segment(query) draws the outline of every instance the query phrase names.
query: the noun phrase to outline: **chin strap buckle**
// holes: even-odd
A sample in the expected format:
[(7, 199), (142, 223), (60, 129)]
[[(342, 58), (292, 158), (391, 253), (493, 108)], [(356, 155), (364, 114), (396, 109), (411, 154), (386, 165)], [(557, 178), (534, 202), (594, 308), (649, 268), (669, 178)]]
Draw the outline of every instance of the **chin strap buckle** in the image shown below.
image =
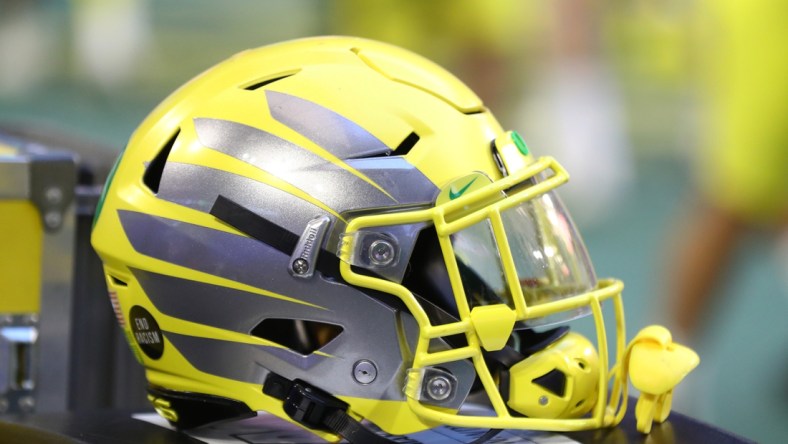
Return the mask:
[(326, 428), (325, 422), (328, 416), (338, 410), (343, 412), (347, 410), (348, 404), (315, 387), (309, 385), (299, 380), (294, 380), (288, 394), (283, 401), (283, 409), (292, 419), (310, 428)]
[(347, 411), (348, 404), (320, 389), (300, 380), (291, 381), (271, 372), (266, 379), (263, 389), (263, 393), (283, 401), (283, 410), (295, 421), (309, 428), (326, 430), (324, 422), (326, 417), (336, 410)]
[(307, 428), (330, 431), (344, 438), (350, 443), (379, 444), (389, 444), (394, 442), (379, 435), (363, 426), (360, 422), (347, 413), (348, 404), (328, 393), (304, 381), (298, 380), (292, 381), (273, 373), (269, 373), (263, 386), (263, 393), (270, 396), (283, 401), (283, 409), (293, 420)]

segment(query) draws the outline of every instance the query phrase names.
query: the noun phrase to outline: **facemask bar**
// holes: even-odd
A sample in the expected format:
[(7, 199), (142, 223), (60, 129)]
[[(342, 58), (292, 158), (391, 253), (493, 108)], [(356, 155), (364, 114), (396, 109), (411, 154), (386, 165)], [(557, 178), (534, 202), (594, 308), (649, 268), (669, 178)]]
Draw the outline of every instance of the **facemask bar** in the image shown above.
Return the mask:
[[(423, 419), (460, 427), (505, 428), (566, 431), (587, 429), (613, 425), (620, 421), (626, 408), (626, 376), (618, 365), (608, 370), (608, 346), (601, 305), (602, 300), (613, 299), (616, 321), (616, 362), (621, 362), (625, 346), (623, 306), (620, 295), (623, 285), (620, 281), (608, 280), (599, 282), (596, 290), (559, 300), (533, 306), (526, 306), (505, 231), (501, 213), (551, 190), (568, 181), (568, 174), (553, 158), (543, 157), (512, 174), (484, 187), (428, 209), (357, 217), (349, 222), (339, 248), (340, 270), (343, 278), (351, 284), (389, 293), (401, 299), (419, 324), (420, 334), (406, 385), (406, 397), (410, 408)], [(597, 346), (600, 364), (597, 399), (590, 417), (575, 419), (551, 419), (518, 417), (510, 414), (482, 354), (482, 347), (464, 291), (450, 239), (450, 235), (485, 220), (490, 220), (502, 261), (506, 282), (512, 293), (514, 320), (519, 321), (547, 316), (557, 312), (591, 306), (597, 333)], [(454, 291), (460, 320), (449, 324), (432, 325), (425, 311), (410, 291), (401, 284), (354, 272), (350, 265), (362, 265), (358, 253), (367, 248), (358, 248), (358, 231), (371, 232), (376, 227), (417, 223), (432, 222), (436, 230)], [(434, 408), (419, 401), (424, 397), (416, 390), (423, 384), (415, 379), (444, 363), (471, 358), (497, 416), (470, 416)], [(428, 352), (430, 340), (464, 333), (468, 346), (432, 353)], [(608, 398), (608, 377), (612, 378), (612, 389)], [(505, 336), (512, 334), (510, 327)], [(533, 177), (542, 177), (534, 182)]]

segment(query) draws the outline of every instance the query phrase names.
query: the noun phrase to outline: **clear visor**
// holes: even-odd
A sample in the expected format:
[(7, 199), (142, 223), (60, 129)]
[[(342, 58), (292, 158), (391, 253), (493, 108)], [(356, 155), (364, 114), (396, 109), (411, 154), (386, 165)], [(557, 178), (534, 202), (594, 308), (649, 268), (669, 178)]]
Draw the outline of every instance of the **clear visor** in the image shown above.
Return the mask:
[[(518, 282), (526, 308), (563, 299), (593, 290), (596, 285), (596, 277), (585, 247), (569, 215), (557, 195), (551, 191), (504, 211), (501, 215)], [(489, 218), (450, 236), (465, 293), (470, 307), (504, 303), (514, 309), (513, 297), (517, 297), (518, 292), (507, 284), (504, 273), (500, 244), (502, 240), (496, 241)], [(526, 326), (533, 327), (563, 322), (588, 314), (591, 310), (586, 306), (570, 311), (566, 311), (526, 321)]]

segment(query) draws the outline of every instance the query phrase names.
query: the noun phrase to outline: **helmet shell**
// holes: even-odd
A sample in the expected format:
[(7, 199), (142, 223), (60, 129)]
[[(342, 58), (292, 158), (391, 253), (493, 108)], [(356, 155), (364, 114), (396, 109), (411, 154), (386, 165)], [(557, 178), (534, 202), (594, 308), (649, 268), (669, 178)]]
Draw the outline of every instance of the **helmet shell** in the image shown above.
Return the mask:
[[(96, 218), (91, 242), (104, 262), (110, 297), (132, 348), (145, 369), (151, 388), (231, 400), (253, 411), (265, 410), (287, 419), (279, 401), (263, 394), (260, 388), (269, 372), (304, 380), (350, 403), (351, 409), (391, 433), (406, 433), (430, 427), (407, 408), (401, 388), (419, 330), (410, 313), (392, 297), (355, 287), (319, 272), (307, 280), (289, 273), (290, 256), (235, 229), (209, 213), (218, 196), (224, 196), (286, 231), (301, 236), (309, 222), (321, 217), (330, 220), (319, 254), (335, 254), (342, 231), (351, 215), (433, 204), (441, 189), (453, 180), (479, 170), (494, 180), (501, 175), (491, 154), (491, 143), (503, 131), (472, 90), (439, 66), (401, 48), (358, 38), (330, 37), (291, 41), (242, 52), (197, 76), (161, 103), (136, 130), (108, 180)], [(385, 277), (402, 280), (420, 227), (414, 225), (390, 234), (399, 240), (401, 266)], [(458, 362), (450, 370), (461, 379), (461, 392), (467, 394), (476, 374), (470, 364)], [(189, 410), (170, 411), (163, 400), (157, 405), (173, 423), (189, 424)], [(371, 362), (376, 375), (370, 383), (353, 376), (358, 362)], [(433, 347), (448, 347), (441, 339)]]

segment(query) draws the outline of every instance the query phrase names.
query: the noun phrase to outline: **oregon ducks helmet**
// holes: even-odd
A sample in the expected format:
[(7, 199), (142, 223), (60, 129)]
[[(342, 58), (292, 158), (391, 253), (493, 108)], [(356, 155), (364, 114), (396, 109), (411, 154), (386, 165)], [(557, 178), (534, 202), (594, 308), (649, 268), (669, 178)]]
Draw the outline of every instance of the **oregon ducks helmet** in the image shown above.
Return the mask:
[[(535, 158), (517, 133), (504, 131), (474, 93), (439, 66), (402, 49), (364, 39), (331, 37), (299, 40), (246, 51), (206, 71), (170, 96), (137, 129), (108, 180), (91, 239), (103, 262), (111, 301), (133, 351), (146, 369), (150, 399), (157, 411), (178, 427), (190, 427), (265, 411), (299, 424), (325, 438), (362, 442), (370, 437), (359, 421), (364, 418), (390, 434), (405, 434), (437, 426), (578, 430), (616, 424), (626, 406), (627, 361), (619, 280), (597, 280), (580, 237), (554, 190), (569, 176), (552, 158)], [(590, 312), (597, 328), (596, 346), (560, 323)], [(615, 356), (610, 356), (600, 305), (607, 300), (616, 309)], [(490, 407), (485, 415), (468, 408), (471, 398)], [(620, 364), (609, 370), (610, 357)]]

